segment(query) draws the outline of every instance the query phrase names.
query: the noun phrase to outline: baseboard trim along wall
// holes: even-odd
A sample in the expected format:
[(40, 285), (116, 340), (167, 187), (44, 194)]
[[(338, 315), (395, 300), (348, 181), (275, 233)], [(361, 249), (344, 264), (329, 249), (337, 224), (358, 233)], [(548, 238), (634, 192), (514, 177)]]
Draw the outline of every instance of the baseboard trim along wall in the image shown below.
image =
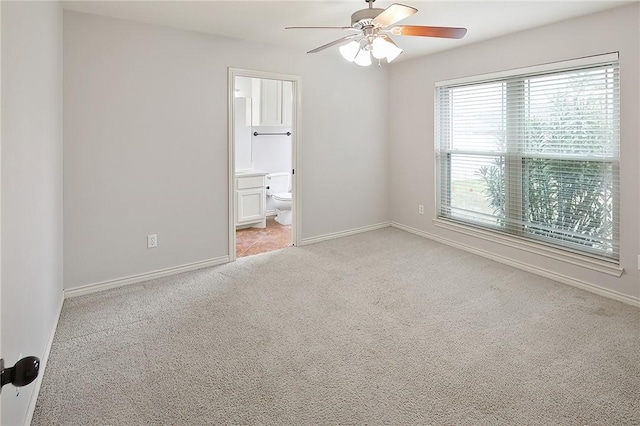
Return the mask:
[(307, 238), (303, 238), (299, 246), (301, 246), (315, 243), (356, 234), (375, 230), (391, 226), (391, 222), (384, 222), (376, 224), (367, 226), (328, 234)]
[(488, 241), (531, 253), (540, 256), (546, 257), (593, 270), (597, 272), (619, 277), (623, 274), (624, 270), (619, 265), (566, 251), (561, 250), (535, 242), (526, 241), (510, 235), (503, 235), (499, 233), (476, 228), (472, 226), (438, 218), (433, 220), (434, 225), (441, 228), (483, 239)]
[(394, 222), (391, 222), (391, 226), (398, 229), (426, 238), (463, 250), (476, 254), (489, 259), (515, 267), (556, 281), (565, 284), (585, 290), (602, 296), (629, 304), (636, 307), (640, 307), (640, 298), (633, 297), (580, 280), (529, 264), (517, 261), (480, 249), (453, 241), (446, 238), (440, 237), (424, 231)]
[(64, 297), (68, 298), (80, 296), (119, 287), (133, 284), (195, 270), (220, 265), (229, 262), (229, 255), (206, 260), (182, 265), (149, 272), (130, 276), (81, 286), (64, 290)]
[(45, 350), (40, 361), (39, 373), (34, 385), (34, 388), (31, 394), (30, 398), (24, 423), (24, 425), (30, 425), (32, 421), (36, 406), (37, 401), (41, 387), (53, 341), (55, 336), (64, 301), (64, 294), (61, 294), (54, 321)]

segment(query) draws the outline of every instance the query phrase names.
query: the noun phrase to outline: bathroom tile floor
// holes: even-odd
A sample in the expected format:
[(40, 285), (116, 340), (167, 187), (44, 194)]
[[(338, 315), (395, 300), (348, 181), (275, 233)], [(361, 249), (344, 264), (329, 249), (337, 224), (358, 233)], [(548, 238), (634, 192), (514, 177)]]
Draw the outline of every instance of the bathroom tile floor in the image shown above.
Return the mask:
[(276, 250), (287, 247), (291, 245), (291, 225), (281, 225), (275, 221), (275, 216), (267, 217), (267, 228), (249, 228), (241, 229), (236, 231), (236, 257), (238, 258)]

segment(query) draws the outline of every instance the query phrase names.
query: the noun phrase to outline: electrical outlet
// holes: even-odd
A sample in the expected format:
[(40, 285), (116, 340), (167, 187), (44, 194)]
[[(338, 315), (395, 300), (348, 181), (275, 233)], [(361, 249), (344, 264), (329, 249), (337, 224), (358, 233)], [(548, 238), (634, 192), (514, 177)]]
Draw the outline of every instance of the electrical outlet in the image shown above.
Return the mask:
[(638, 255), (638, 270), (640, 270), (640, 255)]
[(147, 248), (154, 248), (158, 246), (158, 239), (157, 234), (151, 234), (147, 236)]
[(424, 205), (419, 205), (418, 208), (419, 214), (423, 215), (424, 213)]

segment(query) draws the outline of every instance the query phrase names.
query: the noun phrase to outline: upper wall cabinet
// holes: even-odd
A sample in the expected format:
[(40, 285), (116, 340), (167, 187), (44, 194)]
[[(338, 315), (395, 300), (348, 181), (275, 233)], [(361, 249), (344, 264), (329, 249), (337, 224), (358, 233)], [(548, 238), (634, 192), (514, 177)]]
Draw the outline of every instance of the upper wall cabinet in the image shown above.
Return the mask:
[(261, 125), (266, 126), (278, 126), (282, 125), (282, 82), (275, 80), (266, 80), (261, 80), (260, 101), (260, 111)]
[(253, 79), (252, 86), (252, 124), (255, 126), (291, 126), (292, 120), (292, 82), (263, 79)]
[(283, 126), (290, 127), (292, 126), (293, 112), (293, 93), (292, 89), (293, 83), (290, 81), (282, 81), (282, 120)]

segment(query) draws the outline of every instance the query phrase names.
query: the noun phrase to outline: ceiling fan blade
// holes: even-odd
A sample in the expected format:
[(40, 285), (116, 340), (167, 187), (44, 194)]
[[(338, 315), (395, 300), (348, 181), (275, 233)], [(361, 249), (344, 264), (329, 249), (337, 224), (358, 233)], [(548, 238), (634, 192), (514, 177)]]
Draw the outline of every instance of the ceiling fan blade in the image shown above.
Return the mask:
[(403, 26), (396, 26), (391, 29), (391, 33), (395, 35), (410, 36), (436, 37), (443, 38), (462, 39), (467, 33), (467, 28), (445, 27), (423, 26), (409, 26), (405, 25)]
[(296, 26), (292, 27), (285, 27), (285, 29), (330, 29), (349, 30), (357, 30), (356, 28), (350, 27), (339, 27), (315, 26)]
[(354, 38), (358, 36), (358, 34), (353, 34), (341, 38), (324, 45), (312, 50), (306, 53), (316, 53), (330, 47), (341, 43), (347, 40)]
[(386, 9), (373, 19), (373, 23), (383, 27), (389, 26), (416, 13), (418, 10), (412, 7), (400, 4), (394, 3)]

